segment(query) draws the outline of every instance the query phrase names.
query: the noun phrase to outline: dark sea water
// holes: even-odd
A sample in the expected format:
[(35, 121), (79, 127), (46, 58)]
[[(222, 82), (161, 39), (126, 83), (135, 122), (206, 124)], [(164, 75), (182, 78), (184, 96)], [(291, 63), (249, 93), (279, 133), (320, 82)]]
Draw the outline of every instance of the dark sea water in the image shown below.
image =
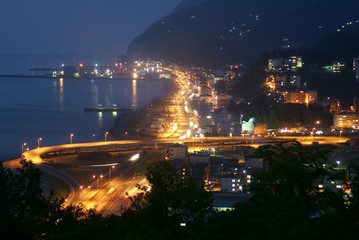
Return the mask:
[[(0, 82), (0, 161), (20, 157), (23, 146), (26, 142), (26, 147), (35, 148), (39, 145), (43, 146), (70, 143), (70, 134), (74, 134), (72, 142), (83, 142), (104, 140), (104, 135), (112, 126), (115, 120), (119, 116), (111, 112), (98, 113), (94, 112), (84, 112), (84, 108), (101, 106), (105, 107), (111, 107), (115, 105), (120, 108), (143, 107), (154, 98), (163, 96), (165, 89), (163, 82), (155, 79), (139, 80), (86, 79), (67, 79), (35, 78), (1, 77)], [(31, 66), (42, 67), (52, 67), (64, 64), (76, 64), (76, 57), (41, 55), (36, 56), (28, 55), (0, 55), (0, 74), (31, 74), (28, 70)], [(111, 62), (98, 62), (98, 64), (108, 64)], [(81, 58), (81, 61), (86, 61), (86, 58)], [(107, 140), (113, 140), (109, 136)]]

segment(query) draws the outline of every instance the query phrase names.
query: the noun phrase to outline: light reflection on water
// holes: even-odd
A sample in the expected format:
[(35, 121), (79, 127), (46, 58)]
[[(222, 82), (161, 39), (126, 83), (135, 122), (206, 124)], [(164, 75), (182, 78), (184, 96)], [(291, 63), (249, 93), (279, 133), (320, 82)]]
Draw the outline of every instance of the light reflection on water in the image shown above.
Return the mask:
[(137, 80), (133, 79), (135, 80), (132, 80), (132, 107), (134, 107), (134, 109), (137, 105)]
[(106, 107), (131, 108), (132, 106), (141, 107), (146, 106), (148, 99), (164, 96), (164, 84), (158, 80), (128, 80), (92, 79), (66, 79), (22, 78), (0, 78), (0, 161), (20, 156), (22, 143), (26, 142), (28, 147), (33, 148), (37, 147), (38, 139), (42, 137), (42, 146), (69, 143), (69, 134), (74, 133), (73, 142), (98, 141), (103, 140), (103, 134), (110, 129), (116, 117), (118, 117), (116, 112), (106, 112), (102, 113), (90, 112), (84, 112), (84, 108), (101, 106)]

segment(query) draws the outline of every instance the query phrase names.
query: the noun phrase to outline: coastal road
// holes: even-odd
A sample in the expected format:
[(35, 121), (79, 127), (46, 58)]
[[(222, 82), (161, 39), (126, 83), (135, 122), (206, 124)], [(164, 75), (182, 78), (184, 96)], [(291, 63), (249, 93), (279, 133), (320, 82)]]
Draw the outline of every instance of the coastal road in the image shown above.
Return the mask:
[[(114, 148), (140, 150), (145, 146), (155, 146), (161, 144), (168, 145), (178, 143), (185, 143), (189, 145), (194, 143), (197, 145), (200, 143), (204, 145), (212, 143), (241, 142), (248, 142), (249, 144), (249, 139), (244, 137), (235, 137), (220, 136), (216, 137), (207, 137), (183, 139), (173, 138), (155, 139), (133, 140), (109, 141), (68, 144), (43, 147), (28, 150), (22, 154), (22, 159), (30, 160), (35, 164), (42, 164), (44, 161), (44, 157), (48, 154), (65, 153), (70, 152), (77, 153), (81, 151), (98, 151), (99, 149), (104, 151), (114, 149)], [(321, 144), (333, 144), (342, 143), (351, 139), (348, 137), (343, 137), (339, 138), (335, 136), (318, 136), (314, 138), (311, 136), (281, 136), (279, 137), (253, 137), (250, 141), (259, 144), (266, 144), (280, 140), (296, 140), (306, 145), (311, 144), (315, 141)]]
[[(22, 159), (31, 160), (35, 164), (39, 166), (41, 170), (64, 181), (68, 185), (70, 192), (66, 204), (73, 204), (82, 203), (88, 208), (94, 207), (100, 212), (106, 215), (114, 214), (118, 213), (120, 206), (128, 206), (129, 200), (126, 196), (126, 192), (131, 195), (135, 194), (137, 190), (136, 185), (141, 182), (145, 181), (144, 176), (137, 176), (131, 167), (125, 165), (130, 163), (128, 160), (124, 160), (119, 163), (120, 167), (113, 171), (110, 179), (99, 179), (92, 184), (90, 188), (81, 188), (77, 180), (66, 174), (50, 166), (43, 157), (47, 154), (76, 153), (82, 151), (98, 151), (99, 148), (104, 151), (116, 148), (125, 149), (131, 148), (133, 150), (137, 149), (140, 154), (145, 148), (157, 147), (162, 148), (172, 144), (181, 142), (191, 146), (191, 145), (203, 148), (221, 147), (223, 145), (236, 145), (241, 144), (247, 141), (247, 145), (251, 145), (255, 146), (267, 144), (277, 140), (297, 140), (305, 145), (314, 143), (312, 136), (282, 136), (284, 137), (262, 138), (257, 137), (245, 140), (243, 137), (209, 137), (179, 140), (178, 138), (158, 139), (110, 141), (69, 144), (43, 147), (29, 150), (22, 154)], [(347, 141), (349, 138), (344, 137), (316, 136), (314, 140), (322, 144), (335, 144)], [(20, 159), (16, 159), (4, 162), (5, 167), (9, 167), (16, 168), (20, 166), (19, 163)]]

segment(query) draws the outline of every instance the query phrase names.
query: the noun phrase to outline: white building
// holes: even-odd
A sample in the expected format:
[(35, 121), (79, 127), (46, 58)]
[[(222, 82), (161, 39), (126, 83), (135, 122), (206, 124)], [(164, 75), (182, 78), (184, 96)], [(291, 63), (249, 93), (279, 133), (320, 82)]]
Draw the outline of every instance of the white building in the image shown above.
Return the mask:
[(224, 192), (241, 192), (242, 190), (242, 184), (243, 186), (242, 180), (238, 177), (219, 177), (220, 181), (221, 191)]
[(187, 146), (183, 144), (173, 144), (167, 149), (165, 158), (166, 160), (170, 160), (177, 159), (185, 161), (187, 157), (188, 153), (188, 146)]

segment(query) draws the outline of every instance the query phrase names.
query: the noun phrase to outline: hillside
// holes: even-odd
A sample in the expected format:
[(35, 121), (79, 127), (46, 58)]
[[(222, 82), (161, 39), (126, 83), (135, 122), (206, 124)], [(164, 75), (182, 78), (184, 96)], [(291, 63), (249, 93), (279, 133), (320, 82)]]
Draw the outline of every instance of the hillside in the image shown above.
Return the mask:
[(183, 2), (184, 6), (191, 2), (206, 2), (202, 4), (195, 4), (190, 7), (180, 8), (167, 16), (154, 23), (142, 34), (134, 39), (130, 44), (126, 54), (130, 59), (147, 58), (176, 62), (181, 64), (214, 65), (221, 65), (234, 62), (251, 63), (264, 52), (270, 52), (275, 49), (299, 47), (313, 42), (326, 33), (333, 32), (347, 22), (359, 19), (359, 6), (356, 0), (348, 0), (344, 1), (336, 0), (290, 0), (284, 1), (280, 0), (264, 1), (260, 0), (242, 1), (225, 0), (193, 1), (188, 0)]
[[(356, 80), (352, 68), (353, 57), (354, 58), (359, 56), (359, 22), (346, 30), (338, 32), (325, 34), (314, 43), (296, 49), (275, 51), (260, 58), (248, 68), (236, 85), (233, 94), (248, 98), (258, 98), (262, 93), (261, 84), (263, 83), (266, 74), (264, 70), (266, 68), (268, 58), (285, 57), (293, 55), (302, 56), (305, 64), (303, 68), (300, 72), (302, 79), (306, 82), (309, 89), (318, 91), (320, 98), (329, 96), (342, 100), (345, 106), (352, 104), (353, 98), (358, 96), (359, 90), (359, 84)], [(322, 71), (322, 66), (329, 65), (333, 62), (346, 62), (346, 69), (341, 73), (327, 73)]]

